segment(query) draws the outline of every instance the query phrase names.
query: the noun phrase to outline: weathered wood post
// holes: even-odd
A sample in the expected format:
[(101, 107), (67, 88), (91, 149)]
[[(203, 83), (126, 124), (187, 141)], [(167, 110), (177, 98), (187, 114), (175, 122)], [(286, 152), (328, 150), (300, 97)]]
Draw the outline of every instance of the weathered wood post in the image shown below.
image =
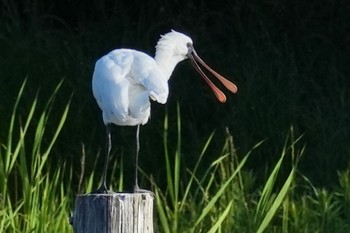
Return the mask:
[(154, 194), (150, 192), (143, 193), (119, 193), (97, 194), (82, 194), (77, 196), (75, 202), (75, 208), (71, 223), (73, 224), (74, 233), (153, 233), (153, 204)]

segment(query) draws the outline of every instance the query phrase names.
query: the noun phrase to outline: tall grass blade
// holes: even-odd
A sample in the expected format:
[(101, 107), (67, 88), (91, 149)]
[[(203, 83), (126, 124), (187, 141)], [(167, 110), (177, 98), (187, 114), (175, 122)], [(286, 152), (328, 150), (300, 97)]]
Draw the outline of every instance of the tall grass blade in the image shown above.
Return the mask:
[(164, 124), (163, 143), (164, 147), (166, 171), (166, 175), (169, 192), (169, 194), (173, 203), (174, 203), (175, 199), (174, 195), (174, 191), (173, 187), (174, 187), (172, 174), (171, 170), (172, 171), (170, 164), (170, 158), (168, 146), (168, 114), (166, 114), (164, 120)]
[(258, 221), (259, 218), (264, 215), (267, 211), (268, 206), (268, 202), (271, 196), (275, 182), (277, 178), (278, 173), (281, 167), (282, 162), (284, 158), (286, 152), (284, 147), (283, 151), (281, 156), (270, 175), (266, 183), (262, 192), (261, 197), (258, 203), (257, 208), (255, 219), (255, 221)]
[(163, 231), (166, 233), (171, 233), (168, 219), (166, 215), (166, 211), (167, 210), (163, 209), (167, 207), (161, 202), (162, 199), (160, 194), (157, 188), (155, 189), (156, 201), (156, 205), (158, 212), (160, 223), (162, 226)]
[[(214, 135), (214, 131), (209, 137), (206, 142), (196, 163), (192, 171), (188, 171), (191, 175), (189, 180), (182, 198), (183, 200), (187, 200), (191, 188), (194, 181), (198, 181), (195, 175), (201, 162), (206, 151)], [(184, 208), (186, 202), (184, 201), (180, 202), (179, 211), (182, 211)], [(199, 182), (196, 183), (199, 184)]]
[[(66, 187), (62, 187), (65, 171), (65, 164), (58, 166), (51, 166), (55, 168), (50, 172), (50, 164), (48, 164), (48, 158), (52, 148), (63, 126), (68, 114), (70, 102), (66, 105), (60, 118), (55, 131), (51, 136), (45, 135), (45, 129), (48, 122), (54, 99), (57, 94), (58, 88), (56, 88), (45, 107), (39, 115), (37, 123), (33, 121), (37, 111), (37, 95), (29, 107), (29, 111), (26, 115), (26, 118), (21, 118), (17, 111), (21, 97), (24, 92), (24, 83), (19, 92), (12, 114), (9, 128), (9, 132), (6, 146), (2, 145), (0, 148), (0, 154), (5, 156), (0, 158), (0, 167), (4, 168), (4, 172), (0, 172), (0, 183), (2, 192), (0, 195), (0, 203), (6, 212), (0, 211), (0, 232), (67, 232), (70, 227), (67, 221), (66, 211), (69, 204), (69, 187), (72, 177), (70, 171), (70, 177), (66, 178)], [(33, 129), (34, 131), (34, 139), (29, 132)], [(11, 180), (11, 187), (10, 190), (8, 180), (10, 176)], [(16, 126), (19, 128), (17, 136), (15, 130)], [(15, 123), (18, 118), (20, 122), (18, 126)]]
[(223, 184), (222, 185), (215, 195), (214, 195), (208, 203), (203, 209), (201, 214), (197, 220), (193, 227), (193, 232), (195, 232), (194, 230), (196, 226), (198, 226), (201, 221), (208, 215), (210, 211), (218, 200), (223, 194), (232, 181), (244, 165), (248, 158), (248, 155), (246, 155), (239, 164), (237, 168), (227, 181)]
[(287, 195), (292, 183), (294, 178), (295, 168), (293, 168), (288, 177), (286, 181), (282, 187), (280, 191), (273, 202), (270, 208), (266, 214), (262, 222), (257, 231), (257, 233), (261, 233), (265, 231), (272, 219), (275, 215), (279, 207), (286, 196)]
[(208, 232), (209, 233), (213, 233), (217, 232), (217, 231), (221, 225), (224, 220), (225, 220), (227, 216), (230, 212), (233, 202), (233, 200), (231, 200), (226, 208), (217, 221), (213, 226)]

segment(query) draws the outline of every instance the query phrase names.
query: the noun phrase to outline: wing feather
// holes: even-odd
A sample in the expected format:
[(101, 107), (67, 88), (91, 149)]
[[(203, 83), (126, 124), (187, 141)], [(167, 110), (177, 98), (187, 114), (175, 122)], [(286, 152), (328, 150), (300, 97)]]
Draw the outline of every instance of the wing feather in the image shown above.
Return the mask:
[(105, 124), (112, 122), (118, 125), (134, 125), (147, 123), (150, 115), (150, 106), (149, 97), (161, 103), (165, 103), (167, 99), (169, 91), (167, 82), (163, 75), (159, 70), (153, 58), (143, 53), (134, 50), (124, 49), (119, 49), (113, 51), (99, 59), (96, 63), (92, 83), (93, 93), (96, 100), (103, 113), (103, 119)]
[(131, 72), (131, 76), (138, 82), (144, 86), (148, 92), (151, 99), (163, 104), (166, 103), (169, 92), (167, 80), (164, 75), (159, 69), (154, 59), (144, 53), (137, 51), (133, 51), (134, 56), (134, 60)]

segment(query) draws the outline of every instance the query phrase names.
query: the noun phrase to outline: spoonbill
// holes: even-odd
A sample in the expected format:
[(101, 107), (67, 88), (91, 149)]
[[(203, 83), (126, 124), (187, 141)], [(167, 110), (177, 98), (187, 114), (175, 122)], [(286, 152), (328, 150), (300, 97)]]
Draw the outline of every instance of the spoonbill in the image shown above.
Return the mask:
[(168, 81), (176, 65), (189, 57), (193, 65), (213, 91), (218, 100), (223, 103), (227, 100), (225, 94), (212, 83), (202, 70), (199, 65), (200, 64), (215, 76), (227, 89), (233, 93), (237, 92), (237, 86), (219, 74), (209, 67), (197, 54), (193, 46), (192, 39), (184, 34), (172, 30), (171, 32), (161, 36), (156, 46), (156, 52), (154, 58), (142, 52), (131, 49), (117, 49), (110, 52), (106, 55), (102, 57), (96, 62), (92, 80), (92, 86), (93, 94), (102, 112), (103, 121), (106, 127), (106, 135), (107, 139), (106, 148), (106, 154), (103, 173), (102, 182), (96, 193), (107, 193), (106, 179), (109, 157), (112, 145), (111, 140), (111, 125), (114, 124), (120, 126), (137, 126), (136, 135), (136, 147), (134, 179), (134, 192), (142, 192), (138, 184), (138, 160), (140, 147), (139, 142), (139, 137), (140, 125), (146, 124), (150, 117), (150, 99), (159, 103), (165, 104), (167, 100), (169, 92)]

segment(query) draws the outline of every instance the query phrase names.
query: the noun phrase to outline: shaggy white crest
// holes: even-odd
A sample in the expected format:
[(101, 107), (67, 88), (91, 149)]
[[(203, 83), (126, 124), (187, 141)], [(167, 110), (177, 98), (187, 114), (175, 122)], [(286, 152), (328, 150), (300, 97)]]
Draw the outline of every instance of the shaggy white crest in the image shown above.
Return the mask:
[(188, 50), (188, 44), (193, 44), (192, 39), (184, 34), (173, 30), (166, 34), (161, 36), (156, 46), (156, 51), (155, 60), (159, 67), (168, 79), (169, 79), (176, 65), (180, 62), (188, 58), (187, 56)]

